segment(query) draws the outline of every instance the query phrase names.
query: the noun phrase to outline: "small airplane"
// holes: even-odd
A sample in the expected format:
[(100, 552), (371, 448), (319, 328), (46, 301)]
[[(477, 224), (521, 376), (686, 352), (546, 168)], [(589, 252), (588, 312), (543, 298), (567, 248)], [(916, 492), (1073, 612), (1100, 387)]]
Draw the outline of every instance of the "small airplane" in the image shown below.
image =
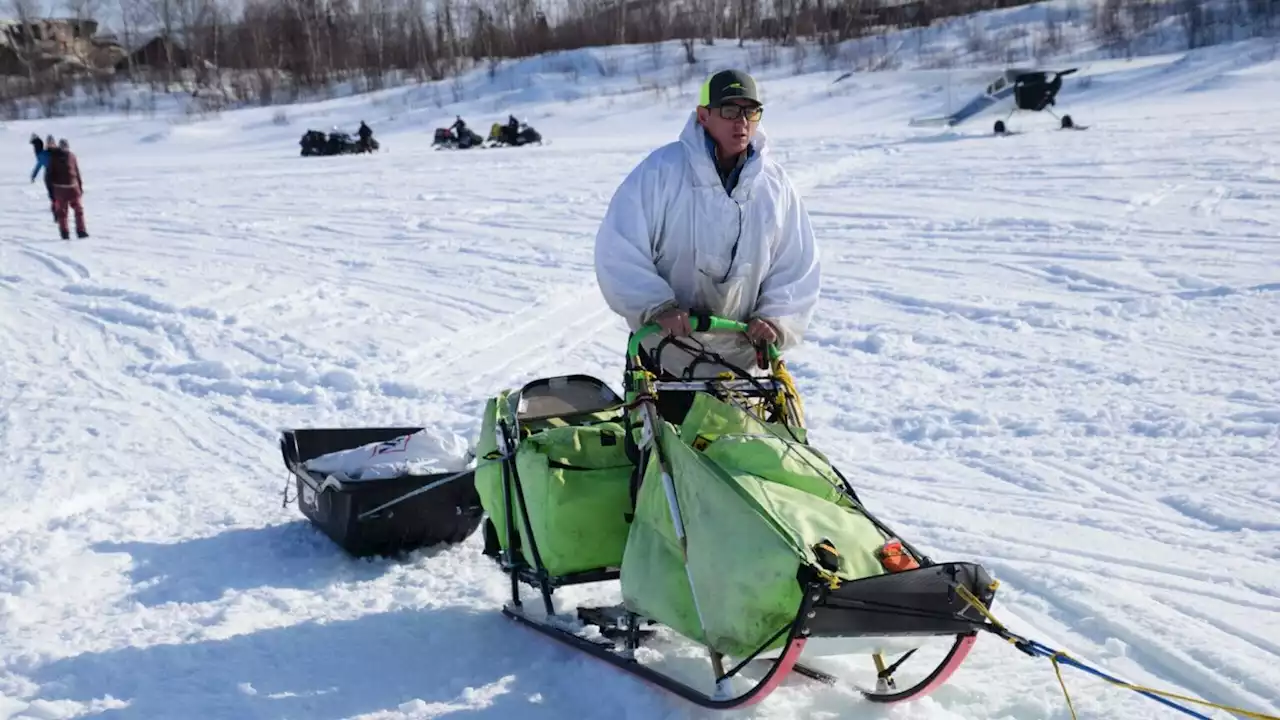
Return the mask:
[[(1048, 112), (1056, 118), (1059, 117), (1047, 108), (1056, 104), (1056, 97), (1061, 88), (1063, 77), (1078, 72), (1078, 67), (1062, 70), (1033, 70), (1012, 68), (1005, 71), (979, 94), (957, 111), (948, 115), (911, 120), (910, 125), (916, 127), (939, 126), (950, 127), (961, 123), (991, 106), (1012, 96), (1014, 101), (1014, 107), (1004, 119), (996, 121), (994, 129), (996, 134), (1007, 134), (1006, 121), (1015, 111)], [(1060, 119), (1062, 129), (1084, 129), (1076, 126), (1070, 115), (1064, 114)]]

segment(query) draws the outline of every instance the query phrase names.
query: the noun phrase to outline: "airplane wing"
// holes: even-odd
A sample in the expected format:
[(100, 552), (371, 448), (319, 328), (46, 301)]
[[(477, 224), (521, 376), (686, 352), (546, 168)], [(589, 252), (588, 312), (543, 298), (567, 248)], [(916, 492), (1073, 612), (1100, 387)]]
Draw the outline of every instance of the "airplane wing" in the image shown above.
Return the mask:
[(999, 102), (1012, 96), (1014, 92), (1014, 84), (1001, 77), (957, 111), (949, 115), (915, 119), (911, 120), (909, 124), (916, 127), (942, 126), (951, 126), (959, 124)]

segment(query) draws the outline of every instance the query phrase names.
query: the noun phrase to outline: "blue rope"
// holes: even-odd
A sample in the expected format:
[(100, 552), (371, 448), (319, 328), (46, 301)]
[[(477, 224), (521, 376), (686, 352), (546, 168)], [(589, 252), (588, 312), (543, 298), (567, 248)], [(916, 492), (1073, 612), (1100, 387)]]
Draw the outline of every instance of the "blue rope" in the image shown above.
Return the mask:
[[(1086, 665), (1065, 654), (1054, 650), (1036, 641), (1023, 639), (1018, 645), (1020, 649), (1029, 654), (1047, 657), (1072, 666), (1096, 676), (1121, 685), (1131, 686), (1132, 684), (1109, 675), (1101, 671)], [(1215, 720), (1210, 717), (1155, 694), (1138, 688), (1130, 688), (1134, 691), (1174, 709), (1200, 720)]]

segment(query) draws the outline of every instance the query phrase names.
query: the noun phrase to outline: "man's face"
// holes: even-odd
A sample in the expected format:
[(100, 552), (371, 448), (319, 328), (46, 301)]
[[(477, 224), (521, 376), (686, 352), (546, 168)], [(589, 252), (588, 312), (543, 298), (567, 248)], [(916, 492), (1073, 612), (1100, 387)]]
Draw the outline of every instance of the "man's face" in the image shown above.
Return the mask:
[(736, 154), (745, 151), (759, 123), (762, 110), (760, 105), (748, 100), (730, 99), (718, 108), (698, 107), (698, 120), (717, 144), (725, 153)]

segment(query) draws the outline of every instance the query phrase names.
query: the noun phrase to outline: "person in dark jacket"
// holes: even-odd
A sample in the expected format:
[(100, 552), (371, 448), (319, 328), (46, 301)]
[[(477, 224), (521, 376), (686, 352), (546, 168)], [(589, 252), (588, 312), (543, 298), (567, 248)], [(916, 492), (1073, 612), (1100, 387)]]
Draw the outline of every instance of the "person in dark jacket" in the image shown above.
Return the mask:
[(68, 210), (74, 211), (77, 235), (80, 239), (88, 237), (82, 204), (83, 188), (82, 177), (76, 156), (70, 151), (69, 144), (66, 139), (61, 139), (55, 148), (47, 151), (46, 180), (52, 185), (54, 200), (54, 213), (62, 239), (69, 239), (68, 218)]
[[(31, 175), (31, 182), (34, 182), (41, 169), (46, 167), (48, 158), (49, 152), (56, 147), (54, 137), (50, 134), (43, 143), (33, 132), (31, 143), (35, 152), (36, 163)], [(56, 212), (54, 208), (54, 193), (46, 170), (45, 184), (50, 204), (50, 209), (56, 222)]]
[(373, 150), (371, 139), (372, 141), (373, 132), (369, 126), (362, 120), (357, 133), (361, 149), (370, 152)]

